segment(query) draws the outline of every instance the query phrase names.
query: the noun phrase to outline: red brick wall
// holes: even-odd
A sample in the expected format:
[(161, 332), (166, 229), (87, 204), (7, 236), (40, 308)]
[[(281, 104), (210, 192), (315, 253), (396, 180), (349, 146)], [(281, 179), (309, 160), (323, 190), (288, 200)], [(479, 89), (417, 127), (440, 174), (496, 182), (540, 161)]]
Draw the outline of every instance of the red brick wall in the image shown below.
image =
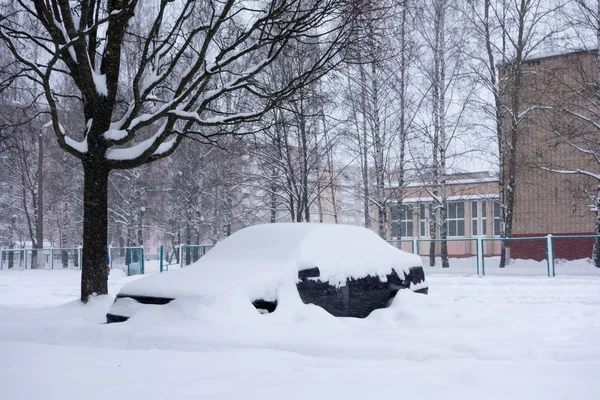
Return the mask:
[[(594, 239), (570, 239), (558, 238), (553, 240), (554, 244), (554, 255), (555, 259), (560, 259), (573, 260), (587, 258), (591, 257)], [(524, 240), (522, 241), (511, 241), (511, 259), (532, 259), (540, 262), (546, 258), (546, 240)], [(588, 232), (586, 233), (576, 233), (564, 234), (560, 233), (552, 234), (555, 236), (570, 236), (583, 235), (588, 236), (594, 234)], [(513, 237), (545, 237), (547, 234), (531, 234), (513, 235)]]

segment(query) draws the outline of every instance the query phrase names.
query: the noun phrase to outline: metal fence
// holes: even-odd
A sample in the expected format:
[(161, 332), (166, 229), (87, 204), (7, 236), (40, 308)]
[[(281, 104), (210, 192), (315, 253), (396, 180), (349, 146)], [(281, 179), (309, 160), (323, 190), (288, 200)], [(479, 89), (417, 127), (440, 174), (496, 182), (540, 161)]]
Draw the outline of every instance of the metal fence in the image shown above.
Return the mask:
[(0, 249), (0, 269), (55, 269), (74, 268), (79, 269), (81, 265), (81, 248), (56, 248), (34, 249), (29, 248), (27, 249)]
[[(441, 269), (441, 272), (475, 274), (480, 276), (493, 275), (513, 275), (517, 276), (540, 275), (546, 275), (551, 278), (560, 275), (600, 275), (600, 269), (593, 266), (591, 260), (593, 244), (600, 236), (584, 235), (562, 236), (548, 235), (541, 237), (495, 238), (484, 237), (468, 238), (430, 239), (410, 238), (388, 241), (391, 245), (422, 257), (424, 266), (440, 267), (440, 243), (445, 241), (449, 245), (455, 243), (451, 250), (449, 247), (449, 258), (450, 268)], [(503, 268), (499, 268), (500, 258), (500, 249), (503, 241), (509, 243), (508, 259)], [(518, 254), (518, 258), (510, 258), (511, 253)], [(434, 260), (433, 265), (429, 263), (430, 258)], [(430, 250), (434, 256), (430, 257)]]
[(447, 246), (449, 266), (454, 270), (462, 270), (466, 273), (475, 273), (479, 274), (480, 268), (480, 249), (477, 238), (458, 238), (440, 239), (412, 238), (410, 239), (388, 240), (388, 243), (402, 250), (421, 256), (423, 260), (423, 265), (428, 265), (432, 267), (440, 267), (442, 264), (442, 245), (444, 242)]
[[(481, 238), (481, 245), (482, 250), (481, 271), (481, 276), (490, 275), (541, 275), (546, 274), (550, 277), (555, 275), (551, 269), (552, 259), (548, 252), (549, 241), (551, 241), (551, 236), (547, 237), (529, 237), (507, 238)], [(499, 268), (500, 260), (497, 256), (493, 259), (486, 260), (485, 245), (488, 243), (498, 243), (501, 245), (502, 241), (509, 243), (509, 248), (513, 249), (517, 246), (523, 247), (527, 246), (530, 250), (521, 251), (522, 255), (518, 260), (512, 259), (509, 256), (504, 268)], [(543, 255), (539, 261), (535, 255), (541, 251)]]
[(202, 257), (211, 249), (216, 245), (213, 244), (205, 244), (201, 245), (180, 245), (180, 263), (181, 267), (185, 267), (190, 265), (196, 262)]
[(128, 276), (143, 274), (145, 273), (144, 247), (109, 247), (108, 251), (109, 255), (109, 261), (111, 269), (115, 268), (123, 270)]
[[(430, 239), (410, 238), (387, 241), (393, 246), (422, 257), (426, 271), (454, 273), (483, 276), (490, 275), (514, 275), (518, 276), (537, 275), (545, 275), (552, 277), (559, 275), (600, 275), (600, 268), (595, 268), (591, 263), (592, 250), (595, 240), (600, 240), (600, 236), (587, 235), (559, 236), (548, 235), (543, 237), (495, 238), (486, 237), (468, 238)], [(215, 246), (213, 243), (200, 245), (181, 245), (176, 251), (175, 263), (167, 263), (164, 257), (162, 245), (159, 250), (158, 263), (154, 260), (150, 271), (146, 271), (144, 247), (108, 247), (110, 267), (122, 269), (128, 276), (157, 271), (164, 272), (170, 269), (188, 266), (196, 262)], [(0, 249), (0, 269), (80, 269), (82, 264), (82, 248), (72, 248), (20, 249)], [(502, 241), (510, 243), (510, 256), (504, 268), (499, 268), (499, 251)], [(450, 268), (441, 268), (441, 244), (444, 240), (448, 246)], [(430, 260), (435, 268), (429, 268)]]
[[(594, 244), (596, 240), (600, 239), (600, 236), (590, 235), (577, 235), (569, 236), (557, 235), (550, 238), (551, 269), (553, 276), (560, 275), (588, 275), (588, 267), (592, 269), (596, 274), (600, 275), (600, 269), (593, 266), (591, 258)], [(572, 260), (574, 255), (581, 255), (586, 253), (590, 259), (585, 262), (578, 265), (568, 260)], [(581, 258), (578, 256), (575, 258)]]

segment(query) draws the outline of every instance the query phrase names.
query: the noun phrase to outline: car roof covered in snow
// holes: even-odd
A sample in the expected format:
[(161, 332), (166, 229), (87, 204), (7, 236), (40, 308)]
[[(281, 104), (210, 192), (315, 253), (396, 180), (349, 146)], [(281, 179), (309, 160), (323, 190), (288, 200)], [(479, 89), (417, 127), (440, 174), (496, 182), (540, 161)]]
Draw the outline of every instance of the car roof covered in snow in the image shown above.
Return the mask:
[(307, 223), (278, 223), (251, 226), (238, 231), (219, 243), (198, 261), (191, 266), (143, 278), (124, 286), (119, 293), (129, 295), (165, 297), (211, 296), (242, 286), (248, 288), (249, 297), (271, 298), (271, 291), (283, 282), (296, 282), (298, 271), (315, 267), (319, 267), (321, 280), (336, 285), (344, 283), (348, 277), (360, 278), (368, 275), (384, 277), (394, 269), (401, 275), (411, 267), (422, 265), (420, 257), (400, 250), (389, 244), (369, 229), (346, 225)]

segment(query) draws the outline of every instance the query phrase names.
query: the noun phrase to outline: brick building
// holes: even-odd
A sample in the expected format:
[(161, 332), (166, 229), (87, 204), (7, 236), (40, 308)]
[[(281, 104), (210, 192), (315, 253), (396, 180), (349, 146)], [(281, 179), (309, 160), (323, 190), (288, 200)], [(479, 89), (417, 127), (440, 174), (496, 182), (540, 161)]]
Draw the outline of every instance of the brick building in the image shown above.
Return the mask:
[[(492, 237), (499, 235), (500, 224), (498, 203), (493, 200), (498, 199), (498, 177), (488, 172), (477, 172), (450, 175), (447, 180), (448, 219), (448, 252), (451, 257), (467, 257), (476, 254), (476, 245), (474, 241), (463, 241), (464, 238), (474, 238), (479, 236)], [(390, 239), (409, 238), (415, 237), (424, 240), (431, 238), (431, 218), (434, 204), (432, 195), (433, 185), (421, 182), (415, 182), (406, 186), (403, 192), (403, 200), (401, 205), (391, 205), (389, 227)], [(489, 242), (485, 244), (485, 255), (499, 254), (499, 243)], [(419, 244), (418, 252), (422, 255), (428, 254), (430, 243), (422, 240)], [(411, 243), (402, 243), (402, 249), (411, 251)], [(439, 244), (436, 252), (439, 254)]]
[[(589, 82), (597, 82), (597, 59), (595, 51), (579, 51), (570, 53), (533, 58), (525, 61), (522, 84), (520, 113), (527, 111), (519, 127), (517, 143), (516, 195), (512, 237), (531, 237), (548, 235), (591, 235), (594, 231), (595, 216), (590, 210), (590, 194), (595, 195), (597, 182), (585, 176), (560, 174), (549, 170), (573, 170), (580, 169), (599, 173), (600, 169), (596, 160), (575, 149), (572, 145), (588, 145), (587, 139), (598, 135), (598, 130), (589, 130), (589, 125), (573, 113), (599, 119), (589, 107), (597, 101)], [(572, 240), (562, 239), (556, 241), (556, 254), (558, 258), (573, 259), (591, 257), (593, 240)], [(542, 243), (521, 241), (511, 244), (511, 258), (545, 258), (545, 249)], [(506, 119), (503, 126), (508, 130), (510, 121)], [(505, 96), (510, 95), (507, 89)]]
[[(512, 237), (539, 237), (549, 235), (593, 235), (595, 216), (590, 210), (590, 194), (595, 195), (598, 182), (582, 175), (557, 173), (550, 170), (573, 170), (580, 169), (600, 174), (600, 165), (594, 158), (574, 149), (572, 145), (590, 146), (590, 139), (598, 143), (599, 129), (590, 129), (591, 124), (573, 115), (577, 114), (600, 121), (600, 107), (589, 82), (597, 83), (596, 52), (580, 51), (525, 60), (520, 108), (523, 118), (519, 125), (517, 144), (516, 192)], [(448, 175), (448, 236), (449, 240), (477, 236), (498, 237), (500, 227), (500, 210), (498, 204), (499, 182), (496, 176), (485, 173)], [(429, 237), (428, 219), (431, 212), (431, 186), (425, 183), (413, 183), (404, 190), (401, 206), (392, 205), (390, 211), (390, 238)], [(574, 259), (591, 257), (593, 239), (560, 239), (555, 241), (555, 254), (557, 258)], [(511, 245), (511, 258), (545, 259), (545, 241), (513, 241)], [(469, 242), (449, 242), (449, 254), (454, 257), (474, 255), (476, 251)], [(487, 242), (485, 255), (499, 254), (499, 242)], [(421, 243), (419, 250), (420, 255), (428, 253), (428, 243)], [(504, 124), (505, 130), (511, 127), (507, 116)], [(509, 82), (509, 77), (504, 73), (501, 80)], [(504, 101), (508, 104), (508, 89)]]

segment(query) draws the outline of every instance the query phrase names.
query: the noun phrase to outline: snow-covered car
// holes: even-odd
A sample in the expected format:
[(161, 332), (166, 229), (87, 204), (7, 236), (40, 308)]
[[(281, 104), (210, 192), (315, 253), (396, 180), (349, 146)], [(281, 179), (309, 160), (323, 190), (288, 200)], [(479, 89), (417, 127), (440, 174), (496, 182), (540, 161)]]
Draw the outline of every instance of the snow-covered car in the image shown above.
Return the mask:
[(284, 303), (313, 304), (321, 307), (334, 316), (365, 318), (375, 309), (388, 307), (398, 290), (405, 289), (427, 294), (428, 290), (420, 257), (397, 249), (366, 228), (342, 225), (305, 223), (279, 223), (252, 226), (239, 231), (222, 241), (192, 266), (142, 278), (122, 287), (107, 315), (107, 323), (125, 321), (143, 309), (167, 304), (173, 301), (188, 300), (204, 306), (213, 302), (227, 303), (227, 308), (246, 307), (251, 303), (261, 314), (276, 312)]

